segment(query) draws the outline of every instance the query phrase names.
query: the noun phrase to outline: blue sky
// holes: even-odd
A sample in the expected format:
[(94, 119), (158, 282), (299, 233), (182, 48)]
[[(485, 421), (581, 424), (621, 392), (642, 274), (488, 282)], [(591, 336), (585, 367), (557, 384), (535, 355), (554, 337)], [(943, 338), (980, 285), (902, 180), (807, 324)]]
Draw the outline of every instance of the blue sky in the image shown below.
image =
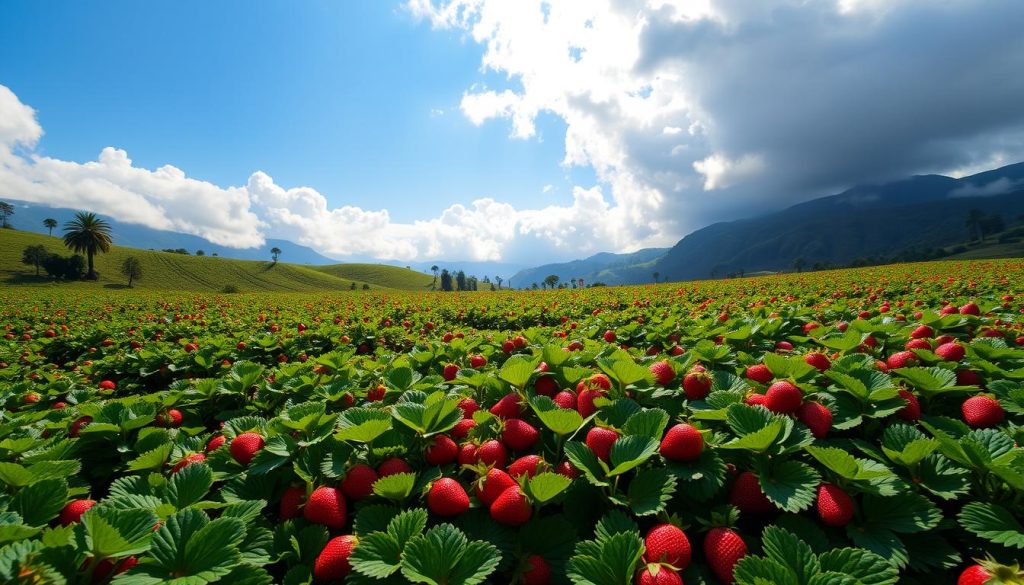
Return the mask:
[(63, 207), (89, 209), (132, 223), (198, 235), (220, 245), (251, 249), (269, 238), (288, 239), (341, 260), (466, 261), (536, 264), (669, 245), (704, 225), (763, 213), (856, 185), (927, 173), (962, 175), (1024, 160), (1024, 37), (1019, 30), (1024, 4), (1018, 0), (825, 0), (809, 3), (802, 0), (451, 0), (52, 2), (9, 0), (0, 4), (0, 196)]

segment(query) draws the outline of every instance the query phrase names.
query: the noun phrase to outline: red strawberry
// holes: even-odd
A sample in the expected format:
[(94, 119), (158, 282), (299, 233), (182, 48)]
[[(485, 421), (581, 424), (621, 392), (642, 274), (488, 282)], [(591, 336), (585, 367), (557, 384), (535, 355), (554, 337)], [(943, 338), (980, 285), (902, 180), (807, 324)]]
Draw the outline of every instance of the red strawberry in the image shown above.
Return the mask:
[(303, 510), (303, 516), (309, 522), (323, 525), (335, 530), (343, 528), (347, 519), (346, 503), (342, 492), (337, 489), (323, 486), (315, 489), (310, 496)]
[(930, 338), (934, 336), (934, 331), (931, 327), (924, 325), (920, 325), (911, 332), (910, 337), (913, 339), (925, 339)]
[(470, 356), (470, 366), (475, 369), (479, 369), (487, 365), (487, 359), (482, 355), (477, 354)]
[(459, 370), (459, 366), (455, 364), (446, 364), (443, 369), (443, 376), (446, 381), (451, 381), (455, 379), (458, 374)]
[(815, 402), (808, 402), (801, 405), (797, 411), (797, 418), (810, 429), (814, 437), (819, 438), (824, 438), (828, 433), (832, 424), (833, 416), (830, 410), (822, 404)]
[(490, 515), (498, 523), (511, 526), (521, 526), (529, 520), (532, 514), (532, 509), (529, 502), (521, 492), (519, 486), (515, 485), (507, 489), (498, 496), (490, 506)]
[(893, 354), (888, 358), (886, 364), (889, 369), (906, 368), (916, 366), (919, 362), (917, 355), (910, 351), (901, 351)]
[(327, 544), (315, 560), (313, 573), (316, 580), (321, 581), (335, 581), (343, 579), (351, 570), (349, 559), (358, 542), (357, 536), (351, 535), (346, 535), (333, 538)]
[(507, 489), (517, 485), (516, 481), (507, 473), (499, 469), (490, 469), (485, 476), (478, 481), (475, 488), (475, 492), (477, 499), (485, 505), (489, 506)]
[(559, 464), (555, 471), (560, 474), (570, 479), (574, 479), (579, 478), (580, 474), (579, 470), (574, 467), (570, 461), (564, 461)]
[(609, 458), (612, 447), (619, 436), (619, 433), (611, 429), (599, 427), (592, 427), (588, 433), (585, 440), (586, 444), (597, 457), (607, 462)]
[(747, 367), (746, 371), (746, 377), (754, 381), (764, 384), (770, 382), (774, 377), (774, 376), (768, 367), (763, 364), (758, 364)]
[(435, 514), (446, 517), (456, 516), (468, 511), (470, 504), (469, 497), (462, 485), (453, 478), (441, 478), (433, 483), (427, 496), (428, 508)]
[(728, 585), (734, 583), (733, 572), (735, 566), (747, 553), (747, 546), (740, 536), (734, 531), (728, 528), (715, 527), (709, 531), (704, 542), (704, 550), (706, 559), (716, 577), (723, 583)]
[(453, 437), (461, 439), (465, 438), (468, 436), (470, 429), (476, 426), (476, 422), (470, 418), (465, 418), (461, 420), (452, 428), (451, 433)]
[(363, 464), (358, 464), (349, 469), (344, 479), (340, 485), (342, 492), (348, 497), (354, 500), (360, 500), (370, 496), (373, 492), (373, 485), (379, 477), (376, 471), (367, 465)]
[(110, 380), (104, 380), (100, 382), (99, 387), (102, 390), (116, 390), (116, 383)]
[(950, 342), (939, 345), (935, 350), (935, 354), (947, 361), (958, 362), (962, 360), (965, 355), (965, 351), (964, 347), (955, 342)]
[(463, 398), (459, 403), (458, 407), (462, 410), (464, 419), (470, 419), (475, 412), (479, 410), (479, 406), (473, 398)]
[(92, 422), (93, 418), (90, 416), (84, 416), (77, 419), (70, 424), (69, 435), (71, 437), (78, 437), (82, 429)]
[(535, 392), (539, 395), (543, 395), (551, 397), (555, 396), (559, 391), (559, 385), (553, 376), (541, 376), (535, 381), (534, 386)]
[(80, 521), (82, 515), (96, 504), (96, 501), (89, 499), (73, 500), (67, 503), (62, 510), (59, 516), (60, 525), (67, 526)]
[(502, 469), (505, 467), (507, 460), (507, 452), (503, 444), (496, 440), (488, 440), (481, 444), (476, 452), (480, 462), (490, 466)]
[(519, 394), (512, 392), (502, 398), (489, 409), (491, 413), (500, 418), (517, 418), (523, 413), (523, 405), (521, 404)]
[(479, 462), (478, 449), (477, 445), (469, 442), (460, 445), (457, 461), (460, 465), (474, 465)]
[(649, 530), (645, 537), (645, 545), (646, 549), (645, 558), (649, 563), (665, 563), (674, 567), (678, 570), (683, 570), (689, 565), (691, 557), (691, 549), (689, 541), (684, 531), (672, 524), (660, 524)]
[(413, 471), (403, 459), (396, 457), (392, 457), (380, 463), (377, 469), (377, 473), (379, 477), (385, 477), (400, 473), (408, 473)]
[(248, 465), (252, 460), (256, 454), (264, 445), (264, 438), (255, 432), (246, 432), (236, 436), (231, 442), (229, 446), (230, 453), (235, 460), (243, 465)]
[(190, 464), (205, 461), (206, 458), (204, 454), (198, 453), (193, 453), (183, 458), (173, 466), (171, 473), (173, 474)]
[(766, 398), (764, 394), (750, 393), (744, 400), (745, 404), (751, 406), (766, 405)]
[(542, 467), (544, 463), (543, 459), (537, 455), (526, 455), (518, 459), (509, 465), (507, 470), (508, 474), (515, 478), (524, 475), (532, 478)]
[(595, 413), (598, 409), (595, 404), (595, 400), (605, 395), (601, 389), (585, 388), (578, 393), (576, 402), (577, 410), (582, 417), (587, 417)]
[(505, 421), (502, 433), (502, 441), (510, 448), (514, 451), (521, 451), (526, 450), (533, 446), (538, 440), (540, 435), (537, 429), (528, 423), (520, 419), (509, 419)]
[(905, 344), (905, 349), (910, 350), (914, 349), (931, 350), (932, 348), (930, 343), (925, 339), (912, 339)]
[(282, 520), (294, 518), (299, 515), (299, 508), (305, 499), (306, 491), (304, 487), (292, 486), (286, 489), (282, 495), (279, 505), (279, 515)]
[(536, 554), (532, 554), (526, 558), (524, 565), (525, 565), (519, 581), (523, 585), (548, 585), (551, 580), (551, 571), (549, 566), (544, 558)]
[(157, 414), (155, 422), (157, 427), (170, 428), (176, 428), (181, 425), (183, 418), (182, 414), (179, 410), (171, 408), (164, 412)]
[(226, 439), (223, 435), (217, 435), (212, 436), (208, 442), (204, 450), (208, 453), (217, 449), (221, 447), (225, 443)]
[(557, 406), (564, 409), (577, 410), (577, 397), (572, 391), (564, 390), (554, 396), (553, 400)]
[(823, 483), (818, 487), (817, 508), (818, 515), (824, 525), (835, 527), (846, 526), (853, 518), (855, 510), (854, 502), (847, 492), (838, 486), (828, 483)]
[(668, 429), (660, 444), (660, 452), (663, 457), (669, 460), (683, 462), (696, 460), (702, 452), (704, 444), (703, 437), (697, 428), (685, 423), (680, 423)]
[(636, 582), (637, 585), (683, 585), (683, 581), (676, 571), (666, 566), (654, 563), (646, 565), (637, 573)]
[(607, 391), (611, 389), (611, 381), (606, 375), (598, 373), (599, 374), (594, 374), (578, 383), (576, 390), (578, 395), (580, 393), (585, 389), (589, 389), (603, 391)]
[(696, 364), (683, 378), (682, 385), (688, 400), (702, 400), (709, 394), (712, 386), (712, 378), (703, 366)]
[(744, 471), (738, 475), (732, 487), (729, 498), (729, 503), (740, 509), (741, 512), (752, 514), (763, 514), (775, 510), (776, 506), (766, 497), (761, 488), (758, 476), (750, 471)]
[(452, 438), (444, 434), (440, 434), (433, 437), (432, 442), (425, 452), (425, 459), (431, 465), (437, 466), (446, 465), (455, 462), (458, 456), (459, 448)]
[(900, 419), (912, 422), (918, 420), (921, 415), (921, 408), (917, 397), (908, 390), (901, 388), (898, 392), (900, 396), (907, 402), (906, 406), (895, 414)]
[(962, 572), (957, 581), (957, 585), (985, 585), (994, 577), (982, 565), (976, 564), (970, 566)]
[(974, 302), (970, 302), (959, 308), (959, 313), (963, 315), (972, 315), (976, 316), (980, 315), (980, 308)]
[(982, 386), (982, 380), (979, 374), (972, 370), (964, 369), (958, 369), (956, 372), (956, 384), (962, 386)]
[(616, 333), (612, 330), (606, 330), (603, 335), (603, 339), (608, 343), (613, 343), (616, 341), (617, 337)]
[(813, 353), (809, 353), (804, 356), (804, 361), (818, 370), (823, 372), (829, 369), (831, 364), (827, 356), (822, 353), (815, 352)]
[(973, 428), (987, 428), (995, 426), (1001, 423), (1005, 418), (1005, 411), (996, 399), (986, 395), (976, 395), (965, 400), (962, 405), (961, 409), (965, 422)]
[(799, 388), (788, 381), (783, 380), (772, 384), (768, 389), (765, 395), (765, 405), (770, 411), (778, 413), (791, 413), (796, 411), (801, 405), (803, 396)]
[(656, 382), (662, 386), (667, 386), (672, 383), (676, 375), (675, 371), (672, 366), (668, 361), (659, 361), (652, 364), (649, 369), (654, 376)]
[(386, 395), (387, 389), (384, 385), (378, 383), (377, 385), (368, 389), (367, 394), (367, 399), (372, 402), (380, 401), (384, 399)]

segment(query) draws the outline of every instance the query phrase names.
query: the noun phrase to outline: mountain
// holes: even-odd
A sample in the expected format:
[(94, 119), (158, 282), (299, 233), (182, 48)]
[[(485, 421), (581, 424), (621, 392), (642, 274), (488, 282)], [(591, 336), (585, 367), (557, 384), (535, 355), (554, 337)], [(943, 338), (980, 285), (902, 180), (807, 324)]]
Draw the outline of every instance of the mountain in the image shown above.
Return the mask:
[(607, 284), (616, 284), (650, 282), (653, 280), (653, 272), (658, 269), (653, 267), (655, 261), (667, 252), (666, 248), (650, 248), (627, 254), (599, 253), (582, 260), (550, 264), (522, 270), (510, 278), (515, 288), (529, 288), (534, 283), (541, 284), (548, 275), (557, 275), (560, 282), (568, 282), (572, 279), (583, 279), (585, 284), (600, 282)]
[[(118, 221), (108, 216), (99, 215), (111, 225), (116, 243), (121, 246), (149, 250), (184, 249), (193, 254), (198, 250), (203, 250), (207, 256), (215, 254), (221, 257), (245, 260), (270, 260), (270, 250), (277, 246), (282, 252), (279, 259), (290, 263), (318, 265), (335, 264), (339, 261), (324, 256), (309, 248), (285, 240), (267, 239), (262, 247), (240, 249), (215, 244), (199, 236), (155, 229), (140, 225)], [(42, 222), (47, 218), (57, 219), (60, 227), (79, 210), (51, 207), (34, 203), (3, 199), (17, 208), (10, 224), (17, 229), (44, 234), (48, 233)], [(59, 226), (55, 231), (55, 235), (61, 233)]]

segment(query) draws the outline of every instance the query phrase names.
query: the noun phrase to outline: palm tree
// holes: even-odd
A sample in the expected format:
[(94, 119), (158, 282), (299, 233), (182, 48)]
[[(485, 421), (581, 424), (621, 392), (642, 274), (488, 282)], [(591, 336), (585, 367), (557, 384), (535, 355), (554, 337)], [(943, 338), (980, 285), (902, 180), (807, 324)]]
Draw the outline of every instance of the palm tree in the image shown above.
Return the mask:
[(112, 243), (109, 224), (92, 212), (78, 212), (73, 219), (65, 224), (64, 228), (65, 234), (63, 239), (66, 246), (77, 253), (85, 253), (87, 257), (87, 272), (85, 279), (94, 280), (98, 278), (94, 268), (94, 257), (97, 252), (107, 253)]
[(437, 281), (438, 276), (439, 268), (437, 265), (433, 265), (429, 268), (433, 274), (433, 281), (432, 286), (435, 286)]
[(13, 205), (6, 202), (0, 201), (0, 228), (11, 228), (9, 221), (10, 216), (15, 214), (15, 209)]
[(281, 255), (282, 251), (281, 249), (277, 247), (273, 247), (270, 251), (272, 256), (273, 263), (277, 263), (278, 260), (280, 255)]
[(52, 236), (52, 230), (58, 226), (58, 223), (56, 219), (48, 218), (43, 220), (43, 224), (48, 230), (50, 236)]
[(495, 276), (494, 280), (497, 284), (497, 287), (500, 291), (502, 283), (504, 280), (503, 278), (499, 276)]
[(121, 274), (128, 278), (128, 287), (131, 288), (135, 279), (140, 279), (142, 276), (142, 266), (140, 261), (133, 256), (128, 256), (123, 262), (121, 266)]

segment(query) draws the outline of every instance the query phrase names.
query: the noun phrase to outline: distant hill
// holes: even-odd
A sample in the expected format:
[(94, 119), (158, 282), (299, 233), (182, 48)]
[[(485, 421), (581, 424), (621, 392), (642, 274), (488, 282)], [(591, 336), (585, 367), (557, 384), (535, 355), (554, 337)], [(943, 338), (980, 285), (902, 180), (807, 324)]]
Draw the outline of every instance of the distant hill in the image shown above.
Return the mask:
[(515, 288), (529, 288), (534, 283), (541, 284), (548, 275), (557, 275), (561, 282), (567, 283), (572, 279), (583, 279), (585, 284), (600, 282), (612, 284), (651, 282), (653, 278), (653, 263), (667, 252), (666, 248), (650, 248), (627, 254), (599, 253), (582, 260), (551, 264), (522, 270), (513, 275), (511, 280)]
[[(21, 285), (38, 286), (123, 288), (127, 282), (118, 270), (127, 256), (137, 257), (142, 264), (142, 278), (133, 284), (139, 289), (172, 290), (219, 292), (229, 285), (243, 292), (286, 291), (303, 292), (351, 290), (353, 284), (361, 291), (364, 282), (319, 271), (314, 268), (281, 262), (239, 260), (221, 257), (198, 257), (179, 254), (136, 249), (115, 245), (109, 253), (96, 255), (96, 268), (100, 275), (99, 282), (76, 282), (53, 284), (45, 276), (37, 278), (33, 267), (21, 263), (23, 249), (31, 245), (42, 245), (50, 252), (62, 255), (69, 255), (60, 238), (16, 230), (0, 229), (0, 286)], [(371, 289), (383, 288), (378, 283), (368, 283)]]
[(432, 275), (424, 274), (408, 268), (377, 264), (335, 264), (331, 265), (314, 267), (318, 271), (333, 276), (349, 280), (363, 282), (382, 287), (405, 290), (430, 290), (434, 280)]
[[(192, 254), (201, 249), (208, 256), (214, 254), (222, 257), (249, 260), (267, 260), (271, 258), (270, 250), (275, 247), (282, 249), (280, 260), (291, 263), (320, 265), (338, 263), (333, 259), (323, 256), (312, 249), (286, 240), (268, 239), (262, 247), (241, 249), (218, 245), (198, 236), (155, 229), (140, 225), (118, 221), (108, 216), (101, 215), (111, 226), (119, 245), (134, 248), (158, 250), (183, 248)], [(43, 219), (55, 218), (61, 226), (79, 210), (50, 207), (43, 205), (2, 198), (16, 207), (15, 215), (11, 219), (11, 224), (19, 230), (46, 234), (47, 230), (43, 226)], [(61, 233), (59, 226), (53, 233)]]

